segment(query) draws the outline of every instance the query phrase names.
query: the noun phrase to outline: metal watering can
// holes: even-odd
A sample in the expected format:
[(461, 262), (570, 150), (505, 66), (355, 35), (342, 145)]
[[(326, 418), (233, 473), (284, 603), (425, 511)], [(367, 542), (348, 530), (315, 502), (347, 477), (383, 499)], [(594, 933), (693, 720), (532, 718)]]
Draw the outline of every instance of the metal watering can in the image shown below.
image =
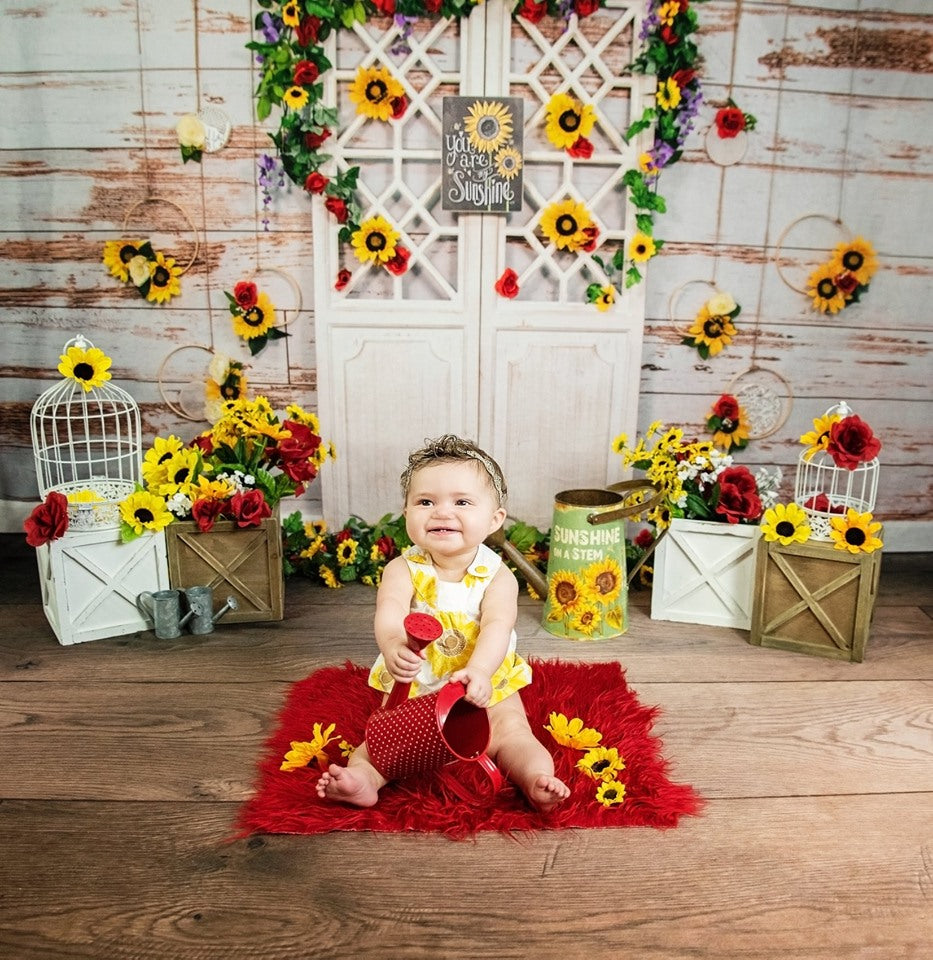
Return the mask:
[[(504, 778), (487, 753), (491, 735), (487, 710), (465, 701), (465, 686), (461, 683), (450, 683), (433, 693), (409, 699), (410, 684), (396, 682), (384, 704), (373, 712), (366, 724), (365, 739), (372, 765), (384, 776), (391, 780), (430, 771), (457, 760), (476, 761), (488, 775), (496, 791), (504, 785)], [(443, 629), (435, 617), (423, 613), (408, 614), (404, 621), (409, 647), (420, 654), (429, 643), (441, 636)]]
[(191, 634), (200, 635), (211, 633), (217, 621), (229, 611), (237, 609), (238, 604), (235, 596), (228, 596), (225, 603), (216, 613), (212, 614), (213, 592), (210, 586), (188, 587), (184, 592), (189, 610), (182, 616), (181, 590), (175, 589), (160, 590), (155, 592), (143, 591), (136, 597), (136, 605), (143, 616), (152, 622), (156, 637), (160, 639), (173, 639), (181, 636), (183, 626), (187, 626)]
[[(564, 490), (556, 495), (550, 539), (546, 598), (542, 624), (550, 634), (576, 640), (608, 639), (623, 634), (627, 628), (627, 586), (639, 565), (626, 576), (626, 546), (624, 519), (642, 514), (662, 501), (663, 493), (653, 484), (644, 480), (631, 480), (613, 484), (603, 489)], [(626, 506), (626, 501), (639, 492), (649, 492), (653, 495)]]

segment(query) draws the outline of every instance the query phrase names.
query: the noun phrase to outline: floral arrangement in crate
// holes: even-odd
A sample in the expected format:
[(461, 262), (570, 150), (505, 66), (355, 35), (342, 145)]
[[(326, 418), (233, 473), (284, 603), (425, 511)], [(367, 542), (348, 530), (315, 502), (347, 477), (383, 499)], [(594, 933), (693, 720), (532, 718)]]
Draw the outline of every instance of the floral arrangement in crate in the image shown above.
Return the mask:
[(622, 457), (624, 466), (644, 471), (645, 477), (664, 494), (664, 499), (647, 513), (647, 520), (659, 531), (665, 531), (675, 518), (751, 524), (758, 523), (765, 508), (775, 501), (781, 473), (762, 468), (755, 476), (747, 467), (734, 465), (732, 456), (719, 450), (711, 440), (685, 440), (683, 430), (657, 421), (650, 425), (647, 433), (632, 446), (624, 433), (615, 439), (612, 449)]
[(318, 417), (295, 404), (287, 405), (284, 418), (279, 418), (265, 397), (259, 396), (251, 400), (243, 398), (224, 402), (217, 422), (186, 445), (179, 437), (156, 438), (142, 461), (143, 486), (120, 504), (123, 540), (131, 540), (148, 529), (160, 530), (176, 519), (194, 521), (202, 532), (209, 532), (218, 519), (233, 520), (240, 527), (257, 526), (272, 513), (283, 498), (301, 495), (327, 459), (336, 456), (332, 445), (322, 440)]

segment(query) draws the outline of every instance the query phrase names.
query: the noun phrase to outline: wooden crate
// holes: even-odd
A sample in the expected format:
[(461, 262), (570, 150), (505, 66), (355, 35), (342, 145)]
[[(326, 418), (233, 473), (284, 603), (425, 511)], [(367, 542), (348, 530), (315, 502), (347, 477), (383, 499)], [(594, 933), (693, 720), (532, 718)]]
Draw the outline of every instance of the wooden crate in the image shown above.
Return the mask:
[(277, 512), (255, 527), (239, 528), (234, 521), (217, 521), (210, 532), (202, 533), (193, 521), (174, 522), (165, 528), (169, 578), (172, 587), (182, 589), (193, 586), (208, 585), (212, 587), (214, 611), (222, 607), (228, 596), (235, 596), (239, 608), (225, 614), (221, 623), (252, 622), (282, 620), (284, 616), (284, 582), (281, 526)]
[(758, 546), (753, 616), (749, 643), (800, 652), (828, 658), (858, 662), (862, 661), (871, 623), (881, 564), (881, 551), (855, 555), (835, 549), (833, 545), (815, 541), (787, 546), (762, 540)]

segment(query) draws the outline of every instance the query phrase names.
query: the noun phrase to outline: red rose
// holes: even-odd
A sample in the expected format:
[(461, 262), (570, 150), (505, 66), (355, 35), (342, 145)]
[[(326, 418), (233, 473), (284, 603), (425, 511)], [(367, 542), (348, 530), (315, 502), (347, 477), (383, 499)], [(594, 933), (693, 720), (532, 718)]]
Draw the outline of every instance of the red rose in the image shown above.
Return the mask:
[(270, 516), (272, 512), (261, 491), (256, 488), (247, 492), (234, 494), (229, 501), (227, 511), (233, 515), (238, 527), (258, 526), (262, 520)]
[(725, 468), (718, 478), (719, 498), (714, 511), (730, 523), (737, 523), (743, 520), (757, 520), (761, 515), (763, 510), (755, 479), (745, 466)]
[(404, 116), (409, 104), (406, 96), (402, 95), (391, 99), (390, 103), (392, 108), (392, 119), (397, 120)]
[(258, 291), (255, 283), (246, 281), (240, 281), (235, 285), (233, 295), (238, 305), (245, 310), (252, 308), (256, 305), (258, 297)]
[(403, 275), (408, 270), (408, 262), (411, 254), (407, 248), (397, 243), (395, 255), (390, 260), (386, 261), (384, 265), (387, 270), (397, 276)]
[(736, 137), (738, 133), (744, 130), (746, 125), (745, 115), (741, 110), (735, 107), (726, 107), (721, 109), (716, 113), (715, 121), (719, 137), (723, 139), (730, 139)]
[(592, 224), (591, 226), (584, 228), (583, 232), (588, 238), (587, 242), (582, 246), (582, 250), (589, 253), (595, 251), (599, 236), (599, 228)]
[(353, 274), (347, 269), (342, 269), (338, 272), (334, 287), (334, 289), (338, 291), (343, 290), (348, 284)]
[(302, 17), (296, 30), (296, 34), (300, 47), (307, 47), (313, 43), (317, 43), (321, 24), (321, 20), (313, 16)]
[(518, 275), (512, 268), (506, 268), (500, 277), (496, 282), (494, 288), (497, 293), (501, 296), (512, 300), (519, 292)]
[(304, 185), (304, 189), (310, 193), (315, 194), (322, 194), (327, 185), (330, 180), (315, 170), (307, 176)]
[(306, 459), (314, 455), (320, 444), (320, 437), (306, 424), (289, 420), (283, 426), (288, 430), (290, 435), (279, 440), (276, 449), (277, 455), (283, 460)]
[(226, 502), (213, 499), (199, 499), (192, 504), (191, 513), (193, 519), (202, 533), (206, 533), (211, 531), (217, 518), (223, 511)]
[(719, 420), (729, 419), (736, 422), (740, 416), (740, 411), (739, 404), (736, 397), (732, 395), (724, 394), (719, 399), (713, 407), (712, 415), (721, 419)]
[(319, 133), (305, 132), (305, 143), (308, 149), (313, 150), (317, 150), (331, 135), (330, 129), (325, 127)]
[(395, 0), (372, 0), (373, 4), (377, 10), (387, 16), (394, 16), (396, 7)]
[(593, 153), (593, 145), (586, 137), (579, 137), (571, 147), (567, 148), (567, 153), (572, 157), (576, 158), (589, 159)]
[(861, 463), (869, 461), (876, 457), (881, 448), (881, 442), (874, 435), (870, 426), (855, 415), (851, 415), (832, 424), (830, 431), (830, 437), (826, 450), (837, 466), (853, 470)]
[(318, 65), (315, 62), (307, 60), (299, 60), (295, 66), (294, 70), (293, 81), (295, 85), (302, 86), (311, 85), (318, 79), (320, 72)]
[(195, 447), (201, 450), (203, 456), (208, 456), (213, 453), (213, 444), (210, 431), (207, 432), (192, 439), (189, 444), (190, 447)]
[(666, 25), (662, 27), (661, 34), (662, 39), (666, 45), (673, 46), (680, 42), (680, 37), (676, 34), (671, 26)]
[(634, 543), (636, 546), (642, 549), (646, 549), (654, 542), (654, 537), (650, 529), (644, 528), (638, 534), (635, 538)]
[(60, 538), (68, 529), (69, 521), (67, 512), (68, 504), (67, 497), (63, 494), (56, 491), (50, 491), (44, 501), (35, 507), (28, 518), (24, 521), (23, 526), (26, 533), (26, 541), (30, 546), (38, 547)]
[(851, 273), (846, 271), (833, 278), (833, 282), (837, 288), (847, 297), (851, 296), (859, 285), (858, 279)]
[(580, 19), (590, 16), (598, 10), (600, 5), (600, 0), (574, 0), (574, 11)]
[(335, 536), (335, 542), (339, 544), (349, 539), (351, 539), (352, 535), (351, 531), (345, 527), (340, 530)]
[(803, 505), (806, 508), (817, 512), (839, 514), (843, 514), (847, 511), (844, 504), (832, 505), (825, 493), (820, 493), (806, 500)]
[(338, 197), (330, 196), (325, 199), (325, 208), (334, 215), (338, 222), (342, 224), (346, 222), (349, 216), (349, 212), (345, 201)]
[(376, 542), (376, 546), (384, 558), (388, 560), (394, 557), (396, 553), (396, 545), (394, 540), (388, 536), (382, 536)]
[(696, 70), (689, 68), (683, 68), (676, 71), (672, 76), (678, 86), (681, 90), (688, 86), (696, 78)]
[(437, 13), (440, 11), (442, 4), (442, 0), (425, 0), (425, 6), (428, 12), (433, 13)]
[(537, 23), (547, 14), (547, 4), (545, 0), (539, 3), (532, 0), (523, 0), (523, 6), (518, 10), (518, 15), (533, 23)]

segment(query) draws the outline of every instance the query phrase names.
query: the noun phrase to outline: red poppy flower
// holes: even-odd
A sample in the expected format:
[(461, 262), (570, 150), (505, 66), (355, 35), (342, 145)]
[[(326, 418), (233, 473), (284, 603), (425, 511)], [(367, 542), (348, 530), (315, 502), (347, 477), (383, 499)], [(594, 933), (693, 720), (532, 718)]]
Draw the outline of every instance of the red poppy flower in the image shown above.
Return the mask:
[(650, 529), (644, 528), (638, 534), (635, 538), (634, 543), (636, 546), (642, 549), (646, 549), (654, 542), (654, 537)]
[(582, 250), (589, 253), (593, 252), (596, 248), (599, 236), (599, 229), (594, 225), (584, 228), (583, 232), (588, 238), (587, 242), (581, 247)]
[(382, 536), (374, 543), (384, 558), (388, 560), (394, 557), (397, 551), (395, 541), (390, 536)]
[(672, 76), (680, 89), (682, 90), (691, 83), (692, 83), (696, 76), (696, 71), (691, 68), (683, 68), (676, 71)]
[(406, 96), (402, 95), (391, 99), (390, 103), (392, 108), (392, 119), (398, 120), (403, 116), (407, 110), (409, 104)]
[(718, 417), (722, 420), (727, 418), (733, 421), (739, 420), (740, 412), (739, 404), (736, 397), (728, 394), (723, 394), (713, 407), (713, 416)]
[(257, 305), (258, 295), (257, 287), (255, 283), (246, 281), (240, 281), (235, 285), (233, 293), (235, 299), (237, 303), (242, 309), (247, 310)]
[(847, 297), (851, 296), (859, 285), (858, 279), (851, 273), (846, 271), (833, 278), (833, 282), (838, 290), (842, 292)]
[(60, 538), (68, 529), (69, 521), (67, 512), (68, 502), (65, 495), (56, 491), (50, 491), (44, 501), (35, 507), (23, 524), (29, 546), (38, 547)]
[(501, 296), (510, 299), (514, 298), (519, 293), (518, 274), (511, 268), (506, 268), (495, 284), (495, 290)]

